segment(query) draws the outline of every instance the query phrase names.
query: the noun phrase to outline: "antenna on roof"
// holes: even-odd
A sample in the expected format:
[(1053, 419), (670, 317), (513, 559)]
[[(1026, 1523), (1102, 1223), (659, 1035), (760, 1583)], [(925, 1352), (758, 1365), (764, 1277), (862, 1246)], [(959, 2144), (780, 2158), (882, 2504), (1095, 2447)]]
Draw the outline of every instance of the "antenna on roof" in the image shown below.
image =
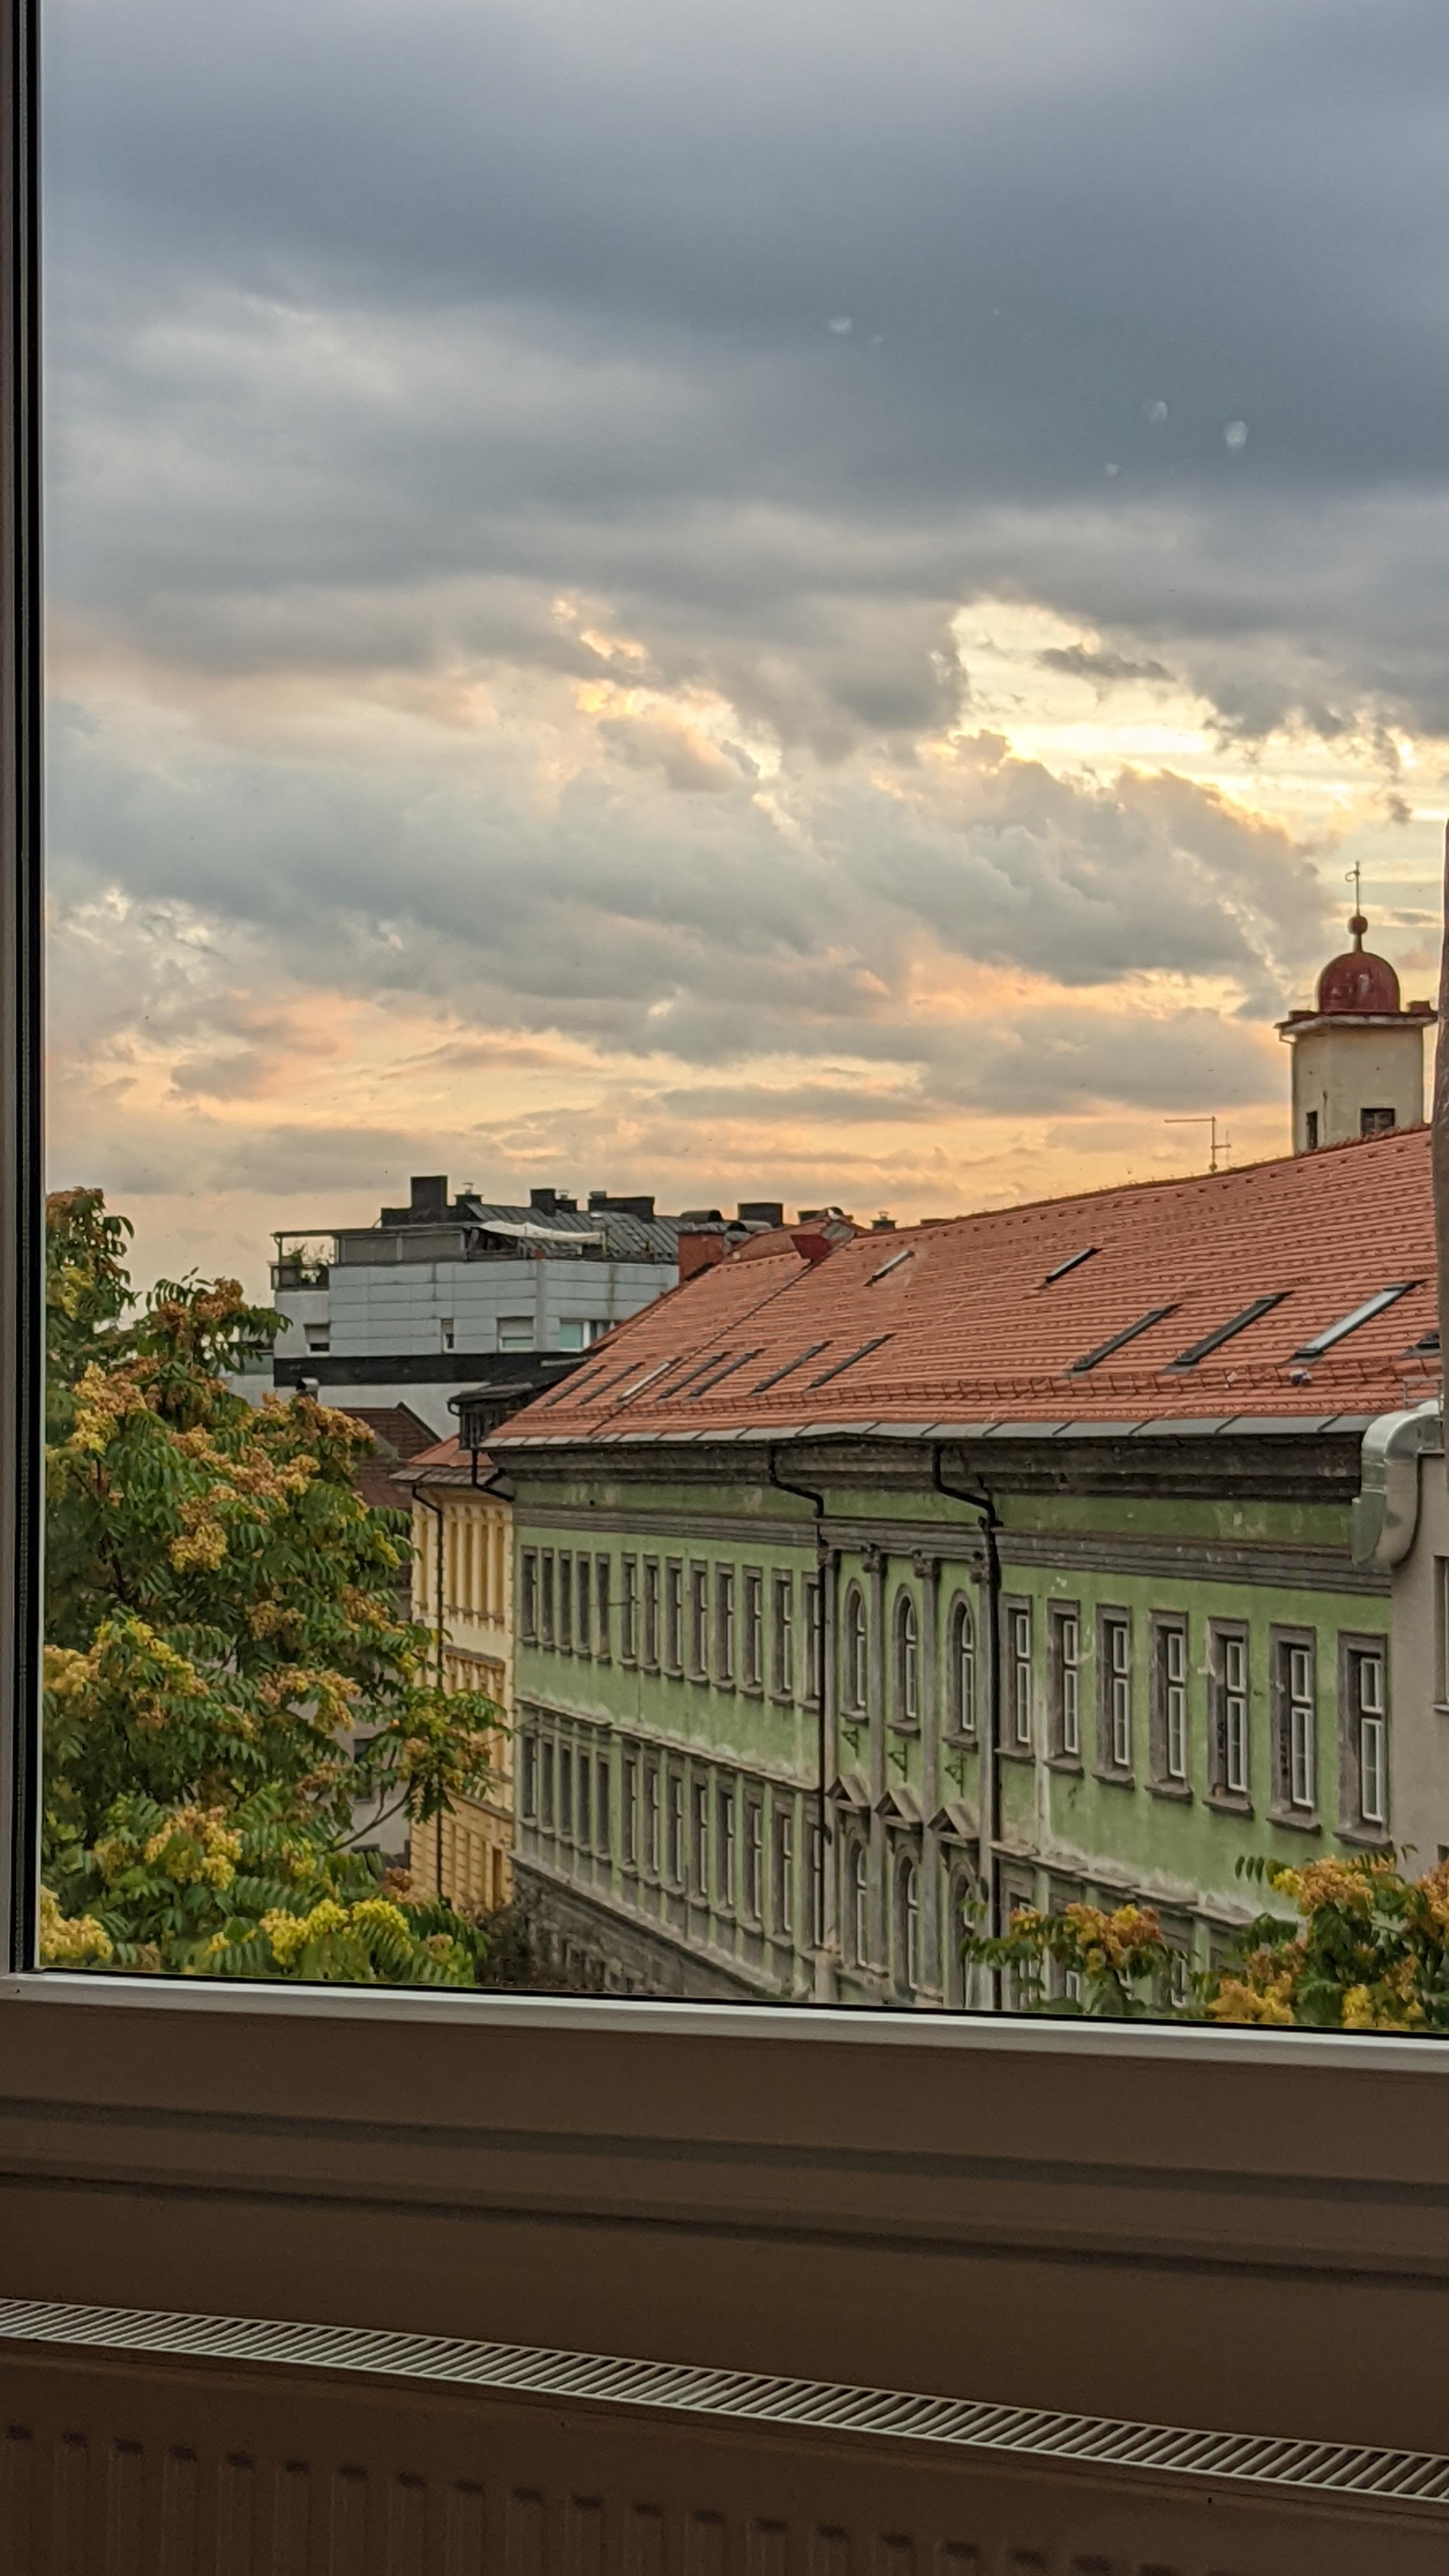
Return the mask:
[(1220, 1149), (1226, 1159), (1231, 1143), (1231, 1139), (1225, 1128), (1221, 1141), (1218, 1135), (1218, 1124), (1216, 1113), (1206, 1116), (1176, 1116), (1164, 1118), (1163, 1123), (1208, 1125), (1210, 1129), (1210, 1172), (1214, 1174), (1218, 1171), (1218, 1156)]

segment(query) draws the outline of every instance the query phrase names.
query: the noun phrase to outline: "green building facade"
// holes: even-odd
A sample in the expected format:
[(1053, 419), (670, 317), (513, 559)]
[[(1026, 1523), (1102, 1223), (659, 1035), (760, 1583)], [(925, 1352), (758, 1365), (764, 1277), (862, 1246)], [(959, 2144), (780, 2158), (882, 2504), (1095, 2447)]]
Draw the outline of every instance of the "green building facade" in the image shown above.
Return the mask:
[(1413, 1840), (1412, 1820), (1394, 1814), (1388, 1574), (1353, 1563), (1349, 1536), (1364, 1420), (910, 1430), (584, 1443), (504, 1435), (493, 1446), (515, 1494), (517, 1870), (561, 1976), (612, 1991), (923, 2007), (976, 2003), (960, 1954), (968, 1925), (1031, 1903), (1152, 1901), (1187, 1972), (1209, 1963), (1258, 1901), (1236, 1864)]

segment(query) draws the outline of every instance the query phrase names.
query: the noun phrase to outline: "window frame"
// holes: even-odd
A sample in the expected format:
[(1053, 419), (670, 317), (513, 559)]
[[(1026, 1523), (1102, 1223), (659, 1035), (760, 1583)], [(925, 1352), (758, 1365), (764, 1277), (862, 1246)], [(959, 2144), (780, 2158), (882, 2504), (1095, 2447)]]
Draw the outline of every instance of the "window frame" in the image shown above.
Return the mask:
[[(1390, 1636), (1369, 1631), (1341, 1630), (1337, 1643), (1339, 1718), (1339, 1815), (1337, 1830), (1342, 1839), (1376, 1848), (1391, 1848), (1392, 1805)], [(1368, 1716), (1379, 1738), (1379, 1774), (1383, 1814), (1377, 1818), (1365, 1812), (1363, 1727)], [(1366, 1710), (1362, 1701), (1362, 1676), (1366, 1667), (1378, 1668), (1380, 1705), (1377, 1711)]]
[(905, 1580), (897, 1587), (891, 1612), (891, 1724), (897, 1733), (919, 1734), (921, 1718), (921, 1615), (914, 1588)]
[[(1267, 1813), (1277, 1826), (1316, 1832), (1319, 1825), (1319, 1695), (1317, 1637), (1311, 1627), (1276, 1623), (1270, 1627), (1271, 1795)], [(1306, 1680), (1300, 1680), (1300, 1659), (1306, 1659)]]
[[(449, 2206), (463, 2082), (477, 2111), (468, 2153), (485, 2208), (494, 2210), (491, 2125), (513, 2172), (520, 2098), (546, 2100), (549, 2130), (580, 2167), (596, 2143), (600, 2083), (633, 2100), (643, 2066), (687, 2077), (710, 2041), (703, 2140), (736, 2146), (748, 2193), (767, 2185), (779, 2221), (766, 2255), (778, 2277), (787, 2187), (772, 2138), (761, 2158), (756, 2105), (765, 2069), (780, 2087), (779, 2129), (822, 2139), (822, 2154), (802, 2159), (801, 2220), (816, 2261), (828, 2179), (852, 2105), (862, 2105), (861, 2152), (877, 2153), (877, 2064), (899, 2090), (892, 2111), (909, 2127), (909, 2099), (928, 2108), (912, 2142), (960, 2154), (960, 2056), (970, 2053), (974, 2132), (1010, 2148), (1013, 2207), (992, 2264), (975, 2267), (1004, 2284), (981, 2348), (1009, 2332), (1023, 2295), (1037, 2299), (1036, 2332), (1015, 2403), (1067, 2404), (1038, 2255), (1017, 2281), (1008, 2243), (1060, 2241), (1066, 2336), (1081, 2277), (1062, 2232), (1060, 2157), (1068, 2147), (1086, 2180), (1107, 2183), (1087, 2261), (1121, 2258), (1126, 2303), (1114, 2348), (1151, 2345), (1169, 2420), (1207, 2423), (1221, 2379), (1221, 2342), (1187, 2329), (1161, 2340), (1159, 2301), (1188, 2300), (1203, 2241), (1200, 2157), (1180, 2188), (1167, 2158), (1154, 2177), (1156, 2235), (1192, 2247), (1164, 2269), (1143, 2246), (1136, 2203), (1124, 2228), (1113, 2225), (1123, 2166), (1139, 2148), (1144, 2101), (1196, 2140), (1213, 2129), (1213, 2164), (1253, 2188), (1253, 2158), (1234, 2142), (1260, 2127), (1273, 2186), (1263, 2202), (1264, 2236), (1301, 2248), (1303, 2263), (1370, 2303), (1352, 2194), (1345, 2190), (1333, 2250), (1318, 2255), (1322, 2197), (1293, 2201), (1308, 2087), (1334, 2074), (1341, 2168), (1361, 2195), (1376, 2176), (1411, 2197), (1421, 2130), (1437, 2156), (1444, 2113), (1424, 2075), (1445, 2070), (1443, 2042), (1409, 2037), (956, 2019), (588, 1998), (101, 1977), (34, 1966), (39, 1630), (29, 1500), (40, 1490), (40, 1167), (37, 927), (41, 904), (38, 475), (33, 13), (22, 0), (5, 42), (19, 48), (19, 213), (7, 203), (6, 267), (21, 289), (8, 363), (23, 398), (6, 482), (3, 551), (24, 644), (6, 676), (3, 910), (4, 1063), (3, 1175), (15, 1225), (0, 1259), (0, 1689), (0, 1895), (9, 1951), (0, 1965), (0, 2031), (11, 2077), (38, 2106), (62, 2069), (66, 2099), (49, 2109), (41, 2149), (63, 2224), (70, 2177), (91, 2193), (96, 2117), (133, 2098), (138, 2121), (127, 2167), (136, 2229), (97, 2231), (73, 2295), (138, 2306), (156, 2238), (146, 2199), (205, 2190), (209, 2172), (231, 2197), (226, 2274), (198, 2255), (197, 2306), (223, 2313), (248, 2254), (272, 2248), (270, 2200), (290, 2177), (269, 2167), (268, 2130), (316, 2110), (316, 2067), (326, 2061), (325, 2118), (366, 2122), (379, 2217), (369, 2219), (367, 2293), (386, 2275), (409, 2281), (405, 2316), (370, 2318), (448, 2335), (447, 2293), (424, 2289), (413, 2251), (429, 2203)], [(688, 2316), (709, 2317), (687, 2223), (698, 2165), (676, 2149), (696, 2114), (666, 2080), (671, 2135), (656, 2141), (643, 2118), (610, 2173), (611, 2212), (633, 2190), (657, 2207), (678, 2171), (671, 2246)], [(556, 2348), (580, 2348), (577, 2230), (592, 2219), (587, 2183), (553, 2229), (541, 2209), (530, 2230), (528, 2334)], [(1230, 2306), (1235, 2351), (1251, 2355), (1255, 2319), (1278, 2360), (1281, 2301), (1265, 2261), (1210, 2286)], [(1384, 2360), (1383, 2440), (1433, 2443), (1399, 2408), (1427, 2376), (1416, 2338), (1366, 2330)], [(823, 2344), (795, 2305), (789, 2369), (864, 2375), (841, 2355), (839, 2303), (830, 2304)], [(1307, 2431), (1342, 2379), (1338, 2342), (1317, 2372), (1311, 2338), (1299, 2345), (1297, 2425)], [(257, 2118), (239, 2124), (231, 2097), (239, 2026), (256, 2072)], [(767, 2324), (730, 2357), (758, 2370), (772, 2368)], [(930, 2342), (900, 2371), (904, 2387), (935, 2388)], [(1222, 2068), (1235, 2068), (1233, 2125), (1216, 2118)], [(742, 2208), (736, 2265), (751, 2261), (755, 2212)], [(740, 2272), (734, 2316), (747, 2314), (755, 2274)], [(293, 2293), (305, 2301), (322, 2271), (320, 2256)], [(1403, 2275), (1396, 2269), (1383, 2300), (1398, 2315)], [(1066, 2345), (1068, 2369), (1102, 2362)], [(1275, 2401), (1246, 2394), (1240, 2421)], [(869, 2228), (883, 2196), (868, 2192)]]
[[(1155, 1795), (1187, 1801), (1192, 1795), (1191, 1631), (1189, 1613), (1154, 1609), (1149, 1615), (1149, 1786)], [(1181, 1762), (1174, 1764), (1173, 1693), (1181, 1691)], [(1181, 1647), (1181, 1674), (1173, 1674), (1170, 1669), (1172, 1646)]]
[[(952, 1591), (947, 1611), (946, 1640), (946, 1738), (953, 1743), (975, 1746), (979, 1723), (978, 1606), (963, 1586)], [(964, 1686), (964, 1677), (969, 1670), (969, 1692)]]
[(1048, 1758), (1053, 1767), (1079, 1774), (1083, 1768), (1081, 1732), (1081, 1605), (1074, 1600), (1053, 1600), (1048, 1603), (1048, 1670), (1050, 1739)]
[[(1245, 1618), (1215, 1617), (1208, 1622), (1208, 1788), (1205, 1804), (1239, 1815), (1253, 1814), (1253, 1679), (1250, 1629)], [(1232, 1767), (1232, 1701), (1242, 1699), (1241, 1786), (1230, 1778)], [(1241, 1688), (1232, 1679), (1232, 1649), (1242, 1651)]]
[(1003, 1697), (1000, 1756), (1007, 1760), (1026, 1761), (1035, 1759), (1038, 1719), (1035, 1662), (1036, 1645), (1034, 1604), (1028, 1595), (1006, 1595), (1001, 1602)]
[[(1122, 1603), (1099, 1604), (1094, 1625), (1097, 1666), (1097, 1759), (1094, 1773), (1099, 1781), (1125, 1787), (1135, 1786), (1136, 1722), (1134, 1654), (1136, 1625), (1131, 1609)], [(1115, 1659), (1116, 1639), (1125, 1637), (1125, 1661), (1120, 1666)]]

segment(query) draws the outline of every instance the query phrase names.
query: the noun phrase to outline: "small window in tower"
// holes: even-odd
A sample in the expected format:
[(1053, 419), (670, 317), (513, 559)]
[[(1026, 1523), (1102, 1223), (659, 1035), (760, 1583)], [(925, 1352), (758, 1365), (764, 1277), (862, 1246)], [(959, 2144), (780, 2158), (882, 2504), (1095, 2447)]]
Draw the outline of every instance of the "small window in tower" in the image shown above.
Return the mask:
[(1360, 1134), (1365, 1137), (1391, 1132), (1396, 1124), (1394, 1110), (1389, 1107), (1362, 1107), (1360, 1114)]
[(1305, 1128), (1306, 1149), (1310, 1151), (1317, 1150), (1319, 1143), (1319, 1113), (1315, 1110), (1311, 1110), (1306, 1113)]

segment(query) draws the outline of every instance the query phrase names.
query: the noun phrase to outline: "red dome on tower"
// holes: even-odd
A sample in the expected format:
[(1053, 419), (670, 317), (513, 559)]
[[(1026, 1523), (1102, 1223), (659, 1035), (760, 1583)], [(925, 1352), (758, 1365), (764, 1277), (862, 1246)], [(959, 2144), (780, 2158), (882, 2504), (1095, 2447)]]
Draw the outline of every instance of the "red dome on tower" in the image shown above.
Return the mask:
[(1329, 961), (1318, 980), (1316, 1008), (1320, 1015), (1398, 1014), (1401, 1006), (1399, 978), (1388, 961), (1363, 949), (1363, 935), (1369, 925), (1361, 912), (1356, 912), (1348, 924), (1354, 940), (1353, 948)]

